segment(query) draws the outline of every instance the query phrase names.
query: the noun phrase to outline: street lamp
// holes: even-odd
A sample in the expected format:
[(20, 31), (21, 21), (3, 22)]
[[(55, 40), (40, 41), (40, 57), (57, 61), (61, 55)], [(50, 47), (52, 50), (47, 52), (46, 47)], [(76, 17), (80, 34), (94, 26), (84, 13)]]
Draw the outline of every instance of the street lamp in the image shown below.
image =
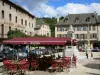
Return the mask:
[(87, 34), (87, 38), (88, 42), (87, 40), (88, 44), (87, 47), (88, 45), (86, 55), (88, 59), (88, 56), (90, 56), (90, 33), (89, 28), (89, 24), (88, 22), (88, 27)]

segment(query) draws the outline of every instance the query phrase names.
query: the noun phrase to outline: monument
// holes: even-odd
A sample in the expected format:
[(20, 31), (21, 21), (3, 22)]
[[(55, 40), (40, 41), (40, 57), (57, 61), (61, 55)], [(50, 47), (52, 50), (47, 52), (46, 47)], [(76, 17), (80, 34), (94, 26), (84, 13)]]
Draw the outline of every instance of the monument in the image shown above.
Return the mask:
[(74, 30), (72, 24), (71, 26), (70, 24), (69, 29), (67, 32), (67, 36), (71, 38), (71, 45), (70, 46), (66, 46), (64, 52), (64, 56), (74, 56), (72, 55), (77, 56), (78, 59), (79, 55), (79, 52), (76, 45), (75, 46), (72, 44), (72, 40), (76, 38), (75, 37)]

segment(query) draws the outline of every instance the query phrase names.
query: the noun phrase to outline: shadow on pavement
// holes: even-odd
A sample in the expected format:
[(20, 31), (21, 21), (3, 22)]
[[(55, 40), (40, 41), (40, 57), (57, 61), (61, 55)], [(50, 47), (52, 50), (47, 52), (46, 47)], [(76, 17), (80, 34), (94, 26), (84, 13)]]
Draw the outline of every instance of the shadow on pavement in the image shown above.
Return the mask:
[(100, 75), (100, 74), (94, 73), (90, 73), (86, 72), (90, 75)]
[(90, 63), (83, 66), (86, 66), (84, 67), (95, 69), (100, 69), (100, 64)]
[(92, 59), (99, 60), (100, 60), (100, 58), (94, 58)]

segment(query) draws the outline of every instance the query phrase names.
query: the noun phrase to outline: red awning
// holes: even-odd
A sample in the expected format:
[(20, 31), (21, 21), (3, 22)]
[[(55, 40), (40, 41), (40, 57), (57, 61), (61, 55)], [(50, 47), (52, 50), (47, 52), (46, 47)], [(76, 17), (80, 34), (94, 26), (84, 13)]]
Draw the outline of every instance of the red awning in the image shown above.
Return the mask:
[(47, 37), (42, 37), (44, 38), (38, 37), (24, 37), (26, 38), (20, 37), (22, 38), (15, 38), (8, 40), (3, 41), (3, 43), (8, 44), (34, 44), (47, 45), (66, 45), (70, 43), (71, 43), (71, 39), (69, 38), (61, 38)]

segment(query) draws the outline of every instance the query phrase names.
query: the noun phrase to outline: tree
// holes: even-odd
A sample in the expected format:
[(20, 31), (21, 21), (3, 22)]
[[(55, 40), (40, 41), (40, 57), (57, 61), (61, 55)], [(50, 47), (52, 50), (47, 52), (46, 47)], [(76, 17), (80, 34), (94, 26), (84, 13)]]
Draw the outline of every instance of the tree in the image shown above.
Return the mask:
[(10, 39), (16, 37), (27, 37), (29, 36), (19, 30), (10, 30), (7, 34), (8, 38)]

